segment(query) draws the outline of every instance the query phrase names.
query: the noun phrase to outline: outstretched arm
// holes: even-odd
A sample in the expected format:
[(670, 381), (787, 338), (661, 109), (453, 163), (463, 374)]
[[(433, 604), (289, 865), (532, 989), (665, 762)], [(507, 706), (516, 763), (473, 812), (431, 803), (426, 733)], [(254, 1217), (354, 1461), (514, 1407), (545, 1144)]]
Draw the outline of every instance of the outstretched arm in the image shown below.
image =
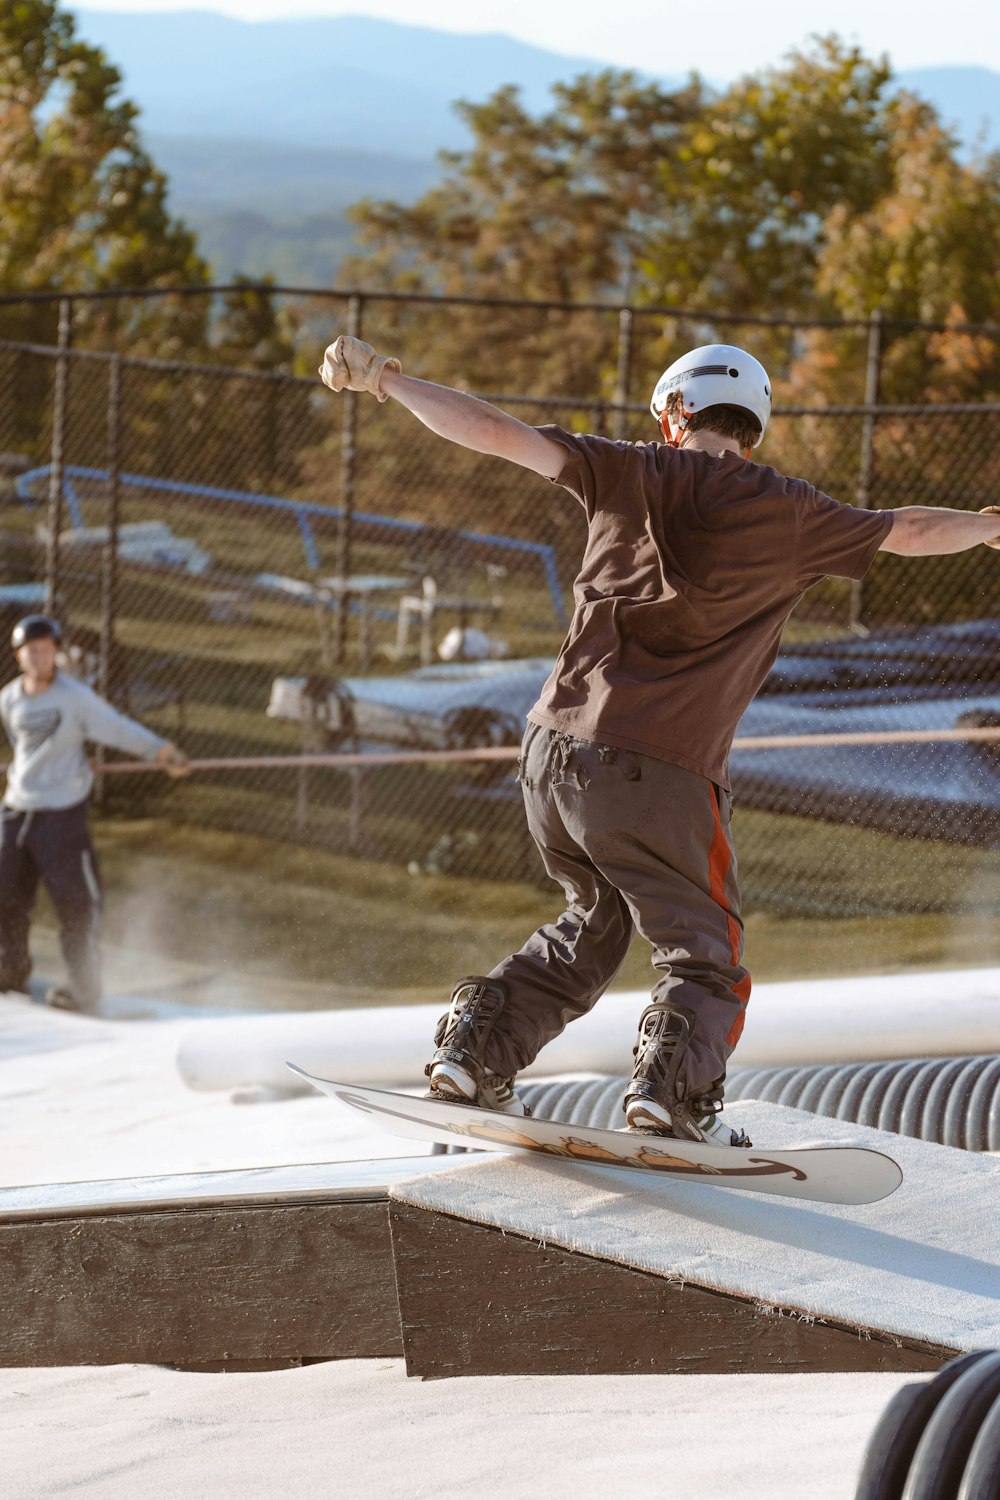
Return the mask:
[(566, 464), (567, 454), (562, 447), (539, 431), (489, 403), (456, 390), (403, 375), (394, 371), (385, 371), (382, 389), (437, 435), (478, 452), (502, 457), (551, 479), (556, 478)]
[(436, 434), (474, 451), (504, 458), (554, 480), (566, 465), (567, 454), (562, 447), (543, 433), (484, 401), (453, 389), (403, 375), (397, 361), (380, 356), (368, 345), (349, 336), (341, 336), (328, 349), (319, 375), (332, 390), (366, 390), (383, 400), (391, 396)]
[(962, 552), (982, 543), (1000, 549), (1000, 507), (990, 507), (979, 513), (945, 508), (910, 506), (893, 511), (893, 523), (879, 550), (900, 555), (921, 556), (941, 555)]

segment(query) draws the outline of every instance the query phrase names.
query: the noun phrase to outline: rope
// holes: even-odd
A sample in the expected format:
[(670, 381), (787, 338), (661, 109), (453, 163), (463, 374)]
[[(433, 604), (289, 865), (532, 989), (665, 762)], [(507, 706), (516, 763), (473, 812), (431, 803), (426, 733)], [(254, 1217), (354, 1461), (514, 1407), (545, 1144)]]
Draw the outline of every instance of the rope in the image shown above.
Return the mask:
[[(460, 750), (385, 751), (367, 753), (346, 752), (198, 759), (189, 762), (190, 771), (217, 771), (250, 769), (333, 768), (368, 767), (411, 764), (493, 762), (515, 761), (520, 752), (516, 745)], [(936, 730), (921, 730), (838, 732), (737, 737), (731, 747), (735, 751), (808, 748), (826, 746), (848, 746), (944, 743), (1000, 743), (1000, 728), (970, 727)], [(152, 762), (112, 762), (99, 767), (102, 775), (165, 771), (165, 767)]]

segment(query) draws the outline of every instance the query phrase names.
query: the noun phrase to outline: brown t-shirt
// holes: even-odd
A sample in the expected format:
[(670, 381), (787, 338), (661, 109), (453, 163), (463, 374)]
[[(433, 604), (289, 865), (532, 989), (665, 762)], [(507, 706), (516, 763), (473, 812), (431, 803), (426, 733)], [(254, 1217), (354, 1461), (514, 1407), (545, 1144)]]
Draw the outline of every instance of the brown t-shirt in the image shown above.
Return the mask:
[(656, 443), (617, 442), (546, 426), (538, 430), (567, 449), (567, 461), (555, 482), (569, 490), (585, 507), (589, 533), (582, 564), (574, 585), (575, 613), (554, 669), (529, 716), (531, 721), (578, 737), (644, 753), (686, 767), (729, 789), (728, 754), (739, 720), (775, 661), (786, 619), (805, 591), (826, 576), (863, 578), (892, 525), (892, 512), (869, 512), (835, 501), (809, 484), (733, 454), (714, 457), (697, 450)]

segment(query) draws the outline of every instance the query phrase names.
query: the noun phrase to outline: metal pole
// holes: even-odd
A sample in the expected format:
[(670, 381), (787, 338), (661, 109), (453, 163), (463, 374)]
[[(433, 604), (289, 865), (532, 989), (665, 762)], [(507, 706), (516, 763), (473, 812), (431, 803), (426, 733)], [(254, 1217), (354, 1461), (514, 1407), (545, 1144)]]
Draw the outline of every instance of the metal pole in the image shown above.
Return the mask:
[(99, 693), (106, 698), (114, 698), (116, 685), (114, 665), (117, 601), (120, 506), (122, 356), (115, 354), (110, 362), (107, 419), (107, 533), (102, 556)]
[[(107, 533), (102, 553), (100, 635), (98, 677), (98, 690), (101, 696), (111, 701), (115, 699), (115, 625), (117, 601), (119, 511), (120, 507), (120, 462), (122, 364), (120, 355), (114, 355), (110, 363), (106, 428), (106, 460), (108, 489), (106, 511)], [(95, 800), (103, 808), (106, 792), (104, 746), (98, 746), (95, 753)]]
[(69, 350), (72, 336), (73, 304), (71, 298), (61, 298), (59, 305), (58, 344), (59, 353), (56, 360), (53, 400), (53, 421), (48, 494), (48, 523), (46, 557), (46, 612), (51, 615), (56, 612), (59, 586), (59, 538), (62, 527), (63, 475), (68, 404)]
[[(875, 409), (879, 403), (882, 342), (883, 311), (877, 307), (870, 315), (868, 327), (864, 404), (868, 408), (862, 422), (860, 461), (855, 503), (861, 509), (870, 509), (875, 470), (875, 451), (874, 442), (876, 418)], [(866, 629), (862, 622), (866, 606), (865, 579), (852, 582), (849, 621), (849, 629), (856, 634), (867, 634)]]
[[(356, 445), (357, 393), (344, 391), (340, 477), (341, 512), (338, 530), (337, 565), (338, 586), (337, 623), (334, 653), (336, 665), (342, 665), (346, 656), (348, 637), (350, 600), (347, 581), (350, 577), (356, 469)], [(346, 332), (352, 337), (360, 337), (362, 322), (362, 297), (353, 294), (349, 299)]]
[(619, 312), (618, 357), (615, 396), (616, 411), (614, 429), (614, 437), (620, 441), (628, 438), (628, 406), (632, 353), (633, 316), (630, 308), (622, 307)]

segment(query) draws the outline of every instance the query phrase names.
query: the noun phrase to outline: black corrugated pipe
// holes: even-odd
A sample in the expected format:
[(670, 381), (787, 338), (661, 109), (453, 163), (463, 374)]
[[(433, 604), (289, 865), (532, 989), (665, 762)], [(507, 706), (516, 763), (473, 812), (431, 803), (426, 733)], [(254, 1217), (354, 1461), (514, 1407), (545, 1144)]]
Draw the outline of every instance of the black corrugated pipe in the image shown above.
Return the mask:
[[(933, 1142), (975, 1151), (1000, 1151), (1000, 1056), (906, 1059), (876, 1062), (733, 1069), (726, 1086), (726, 1100), (758, 1099)], [(616, 1128), (624, 1123), (620, 1104), (627, 1080), (620, 1076), (579, 1081), (543, 1083), (521, 1082), (518, 1089), (535, 1115), (582, 1126)]]
[(961, 1356), (944, 1365), (929, 1382), (903, 1386), (890, 1401), (869, 1440), (854, 1500), (939, 1500), (946, 1496), (966, 1500), (996, 1500), (1000, 1490), (1000, 1351), (983, 1350)]

